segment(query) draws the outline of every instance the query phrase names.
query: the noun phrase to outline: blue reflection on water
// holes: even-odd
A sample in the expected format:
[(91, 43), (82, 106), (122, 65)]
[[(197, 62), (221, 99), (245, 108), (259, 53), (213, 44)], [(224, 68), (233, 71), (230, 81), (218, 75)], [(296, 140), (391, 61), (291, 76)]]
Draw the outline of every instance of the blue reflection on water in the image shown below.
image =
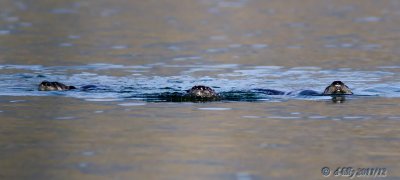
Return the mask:
[[(299, 99), (325, 100), (331, 97), (319, 96), (318, 92), (322, 92), (327, 85), (336, 80), (340, 80), (346, 83), (353, 91), (355, 95), (349, 98), (355, 98), (365, 96), (400, 97), (400, 84), (398, 80), (400, 67), (378, 67), (376, 71), (355, 70), (350, 68), (336, 69), (322, 69), (318, 67), (297, 67), (291, 68), (275, 66), (242, 66), (235, 64), (197, 65), (190, 65), (156, 64), (129, 66), (113, 64), (91, 64), (79, 66), (54, 66), (30, 65), (0, 65), (0, 95), (7, 96), (64, 96), (87, 99), (117, 99), (130, 98), (148, 100), (163, 100), (159, 95), (173, 94), (179, 96), (192, 86), (200, 84), (212, 87), (227, 101), (279, 101), (292, 98)], [(42, 80), (56, 81), (80, 87), (78, 90), (69, 91), (43, 92), (37, 90), (38, 85)], [(180, 73), (175, 76), (164, 76), (156, 74), (159, 68), (176, 70)], [(128, 76), (113, 76), (118, 72), (126, 72)], [(199, 72), (206, 75), (198, 76)], [(140, 75), (134, 72), (141, 72)]]

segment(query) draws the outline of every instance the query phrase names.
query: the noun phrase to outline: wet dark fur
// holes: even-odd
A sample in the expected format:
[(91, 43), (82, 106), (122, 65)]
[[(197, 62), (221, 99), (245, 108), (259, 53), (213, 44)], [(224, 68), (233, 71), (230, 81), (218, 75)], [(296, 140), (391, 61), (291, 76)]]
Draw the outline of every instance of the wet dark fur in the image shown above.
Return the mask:
[(349, 87), (344, 84), (343, 82), (339, 81), (334, 81), (327, 87), (326, 88), (323, 94), (326, 95), (349, 95), (353, 94)]
[(41, 91), (56, 91), (69, 90), (76, 89), (76, 87), (72, 86), (68, 86), (64, 84), (58, 82), (54, 82), (44, 81), (40, 83), (38, 90)]
[(188, 95), (192, 97), (199, 98), (214, 98), (218, 97), (218, 94), (211, 88), (206, 86), (200, 85), (196, 86), (193, 86), (191, 89), (187, 90)]

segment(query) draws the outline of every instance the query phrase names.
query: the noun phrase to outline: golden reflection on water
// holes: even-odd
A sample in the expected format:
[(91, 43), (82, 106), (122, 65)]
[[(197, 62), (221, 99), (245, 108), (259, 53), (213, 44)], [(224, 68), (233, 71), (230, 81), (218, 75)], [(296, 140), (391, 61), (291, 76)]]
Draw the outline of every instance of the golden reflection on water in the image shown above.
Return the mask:
[[(4, 3), (9, 9), (6, 15), (19, 18), (17, 22), (3, 22), (4, 27), (11, 24), (17, 29), (9, 35), (0, 36), (0, 41), (3, 46), (1, 63), (12, 63), (52, 65), (86, 64), (91, 63), (138, 64), (159, 63), (160, 59), (165, 63), (175, 63), (172, 59), (178, 56), (187, 55), (201, 56), (208, 60), (218, 63), (284, 66), (290, 67), (305, 66), (319, 66), (325, 68), (347, 67), (354, 68), (393, 65), (398, 61), (397, 40), (399, 19), (396, 14), (399, 4), (395, 1), (386, 0), (378, 1), (324, 1), (310, 0), (300, 1), (243, 1), (233, 2), (200, 0), (196, 1), (128, 1), (118, 0), (113, 2), (93, 1), (59, 1), (55, 2), (43, 1), (35, 3)], [(18, 25), (25, 22), (32, 23), (27, 27)]]
[[(144, 103), (140, 106), (119, 106), (120, 102), (87, 102), (70, 98), (54, 97), (20, 97), (24, 102), (8, 103), (16, 97), (2, 98), (0, 109), (2, 110), (0, 143), (1, 147), (1, 176), (9, 178), (61, 179), (95, 179), (99, 178), (146, 179), (230, 179), (244, 173), (250, 177), (263, 179), (282, 177), (289, 178), (304, 177), (308, 179), (318, 179), (322, 176), (319, 171), (324, 166), (335, 167), (342, 166), (365, 167), (387, 167), (391, 177), (399, 176), (398, 171), (400, 158), (398, 136), (397, 120), (387, 118), (397, 113), (398, 107), (390, 104), (399, 104), (398, 100), (383, 99), (357, 100), (340, 104), (333, 104), (328, 101), (305, 101), (295, 100), (284, 102), (193, 103)], [(351, 118), (350, 115), (364, 117), (364, 119)], [(323, 115), (327, 118), (318, 119), (317, 115)], [(370, 111), (367, 107), (374, 107), (374, 111)], [(299, 117), (291, 119), (284, 116)]]

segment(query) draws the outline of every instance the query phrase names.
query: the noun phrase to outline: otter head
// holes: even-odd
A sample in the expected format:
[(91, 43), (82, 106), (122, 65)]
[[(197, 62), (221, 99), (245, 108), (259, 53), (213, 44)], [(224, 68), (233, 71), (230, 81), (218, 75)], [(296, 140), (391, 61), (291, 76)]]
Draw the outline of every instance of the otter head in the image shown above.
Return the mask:
[(44, 81), (40, 83), (38, 90), (41, 91), (53, 91), (62, 90), (66, 90), (77, 89), (73, 86), (67, 86), (61, 83), (58, 82), (54, 82)]
[(41, 82), (38, 89), (41, 91), (50, 91), (59, 90), (57, 86), (55, 85), (56, 84), (48, 81), (44, 81), (42, 82)]
[(198, 86), (194, 86), (189, 90), (187, 91), (190, 96), (197, 98), (213, 98), (217, 96), (217, 94), (212, 88), (205, 86), (200, 85)]
[(334, 81), (327, 87), (326, 88), (323, 94), (326, 95), (346, 95), (353, 94), (352, 92), (343, 82), (339, 81)]

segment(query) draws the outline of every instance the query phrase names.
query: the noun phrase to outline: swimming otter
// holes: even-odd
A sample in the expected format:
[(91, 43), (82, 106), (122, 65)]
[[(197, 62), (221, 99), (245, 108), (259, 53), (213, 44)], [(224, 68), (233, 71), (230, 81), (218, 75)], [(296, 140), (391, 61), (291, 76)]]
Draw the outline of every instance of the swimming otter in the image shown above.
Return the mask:
[(349, 87), (346, 86), (343, 82), (339, 81), (334, 81), (327, 87), (326, 88), (323, 94), (326, 95), (349, 95), (353, 94)]
[(193, 86), (191, 89), (187, 90), (187, 95), (194, 98), (217, 98), (218, 96), (218, 94), (211, 88), (206, 86), (200, 85), (196, 85), (198, 86)]
[(58, 91), (65, 90), (69, 90), (76, 89), (76, 87), (72, 86), (67, 86), (64, 84), (58, 82), (54, 82), (44, 81), (40, 83), (38, 90), (41, 91), (55, 91), (60, 90)]

